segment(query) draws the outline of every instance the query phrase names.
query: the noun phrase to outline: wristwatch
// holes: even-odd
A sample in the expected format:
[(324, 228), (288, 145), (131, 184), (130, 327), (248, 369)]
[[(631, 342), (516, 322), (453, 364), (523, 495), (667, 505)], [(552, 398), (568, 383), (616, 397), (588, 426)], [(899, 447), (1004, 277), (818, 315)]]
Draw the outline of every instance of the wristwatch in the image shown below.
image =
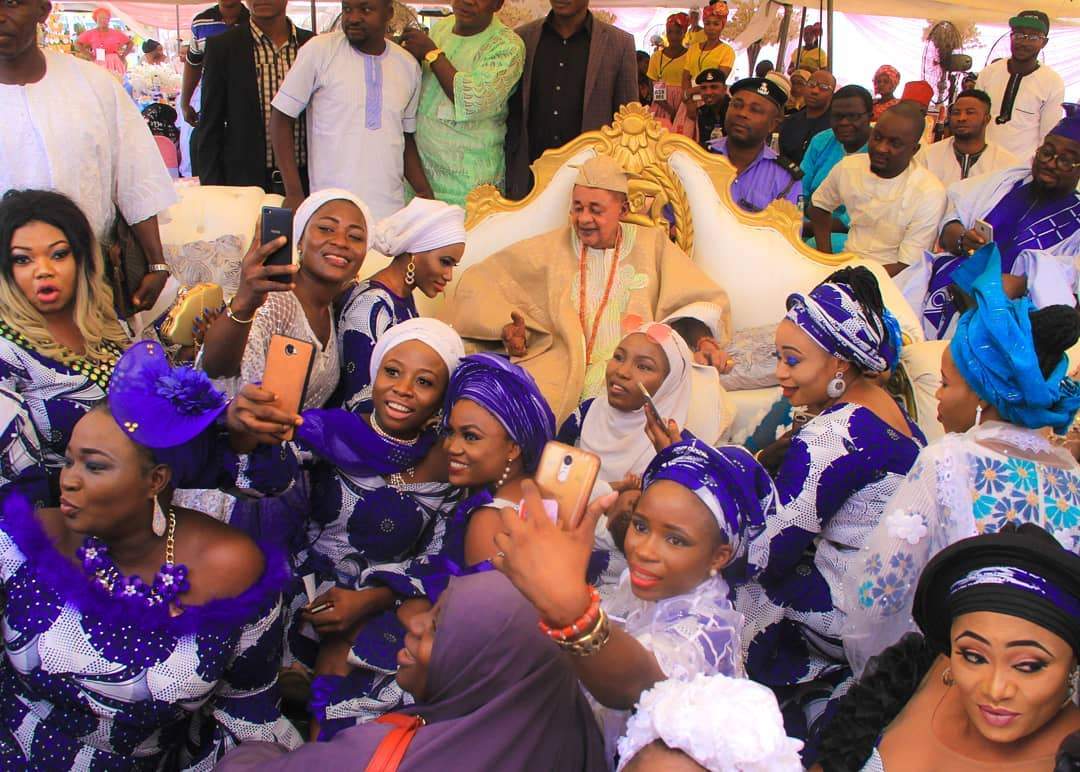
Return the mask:
[(423, 56), (424, 62), (431, 66), (444, 53), (441, 49), (436, 47)]

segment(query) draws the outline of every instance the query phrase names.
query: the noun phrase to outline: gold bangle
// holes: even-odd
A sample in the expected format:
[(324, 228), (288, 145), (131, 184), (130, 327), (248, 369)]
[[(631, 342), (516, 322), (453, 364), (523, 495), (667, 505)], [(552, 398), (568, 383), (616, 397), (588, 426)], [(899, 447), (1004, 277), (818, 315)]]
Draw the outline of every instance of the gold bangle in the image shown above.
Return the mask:
[(558, 645), (573, 656), (592, 656), (608, 643), (611, 631), (609, 618), (602, 608), (601, 608), (595, 625), (587, 633), (565, 641), (556, 641)]
[(245, 320), (235, 315), (231, 307), (231, 301), (226, 306), (225, 312), (227, 317), (235, 323), (243, 325), (248, 325), (252, 324), (257, 311), (249, 318)]

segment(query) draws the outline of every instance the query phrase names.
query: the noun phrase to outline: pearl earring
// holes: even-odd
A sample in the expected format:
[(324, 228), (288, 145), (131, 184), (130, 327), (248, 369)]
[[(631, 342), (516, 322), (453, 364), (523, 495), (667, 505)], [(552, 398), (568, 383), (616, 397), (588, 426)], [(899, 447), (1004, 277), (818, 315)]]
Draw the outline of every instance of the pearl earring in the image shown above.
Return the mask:
[(153, 505), (153, 512), (152, 529), (155, 535), (159, 537), (164, 536), (166, 529), (166, 520), (164, 512), (160, 505), (158, 498), (156, 496), (152, 497)]
[(712, 577), (716, 577), (718, 574), (718, 569), (714, 568), (711, 568), (709, 572), (709, 576)]
[(826, 391), (828, 396), (834, 400), (842, 396), (846, 390), (847, 385), (844, 380), (842, 371), (837, 371), (833, 379), (829, 381)]
[(512, 463), (512, 459), (508, 458), (506, 466), (502, 475), (496, 484), (496, 489), (500, 489), (506, 482), (510, 474)]
[(980, 402), (977, 406), (975, 418), (975, 426), (980, 426), (983, 410), (983, 408)]

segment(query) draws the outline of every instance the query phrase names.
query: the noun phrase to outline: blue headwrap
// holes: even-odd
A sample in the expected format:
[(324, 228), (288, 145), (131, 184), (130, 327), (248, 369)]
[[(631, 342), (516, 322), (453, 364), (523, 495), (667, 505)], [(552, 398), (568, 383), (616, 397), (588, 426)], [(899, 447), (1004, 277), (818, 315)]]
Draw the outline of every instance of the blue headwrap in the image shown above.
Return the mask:
[(976, 307), (967, 311), (960, 317), (950, 350), (958, 370), (977, 395), (994, 406), (1005, 420), (1029, 428), (1051, 427), (1059, 434), (1066, 434), (1080, 405), (1080, 385), (1067, 376), (1067, 359), (1063, 357), (1048, 378), (1044, 378), (1035, 351), (1029, 314), (1034, 308), (1029, 298), (1009, 299), (1002, 288), (1000, 255), (996, 244), (990, 243), (980, 249), (960, 265), (953, 274), (953, 281), (976, 300)]
[(754, 577), (764, 566), (752, 565), (749, 560), (751, 543), (765, 532), (766, 517), (774, 511), (776, 491), (768, 472), (745, 449), (735, 446), (725, 446), (717, 449), (697, 439), (690, 439), (670, 446), (656, 455), (644, 474), (643, 484), (646, 489), (655, 482), (665, 480), (676, 482), (694, 493), (712, 513), (733, 551), (733, 558), (723, 573), (734, 584), (745, 582)]
[(532, 377), (522, 368), (497, 355), (481, 352), (461, 359), (451, 378), (447, 391), (443, 425), (445, 429), (451, 409), (458, 400), (467, 399), (478, 404), (495, 416), (514, 442), (521, 447), (524, 467), (527, 472), (535, 471), (545, 444), (553, 439), (555, 432), (555, 417)]
[(796, 293), (789, 295), (786, 302), (787, 312), (786, 317), (814, 339), (825, 351), (857, 365), (866, 373), (879, 373), (889, 368), (899, 357), (899, 348), (887, 321), (884, 330), (876, 321), (871, 321), (846, 284), (826, 282), (817, 286), (807, 295)]

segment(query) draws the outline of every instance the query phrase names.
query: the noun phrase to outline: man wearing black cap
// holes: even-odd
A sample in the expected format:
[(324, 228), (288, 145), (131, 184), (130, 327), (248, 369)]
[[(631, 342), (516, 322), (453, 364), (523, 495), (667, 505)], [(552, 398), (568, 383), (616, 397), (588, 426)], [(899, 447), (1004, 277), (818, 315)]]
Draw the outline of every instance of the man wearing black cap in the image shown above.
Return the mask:
[(688, 118), (697, 120), (698, 140), (702, 146), (707, 148), (710, 141), (721, 137), (726, 112), (730, 101), (725, 84), (726, 76), (722, 71), (716, 68), (702, 70), (695, 79), (695, 86), (688, 90), (684, 98)]
[(1026, 10), (1011, 19), (1011, 57), (991, 63), (978, 75), (977, 88), (989, 94), (994, 108), (987, 134), (988, 141), (1003, 147), (1025, 163), (1031, 159), (1043, 139), (1062, 117), (1061, 105), (1064, 101), (1064, 82), (1060, 75), (1044, 64), (1039, 63), (1038, 56), (1048, 42), (1049, 18), (1043, 11)]
[(765, 143), (781, 121), (787, 94), (776, 80), (768, 78), (746, 78), (733, 84), (724, 126), (726, 136), (708, 143), (709, 150), (726, 156), (735, 168), (737, 173), (730, 190), (732, 198), (745, 211), (761, 211), (775, 199), (785, 199), (797, 204), (802, 192), (801, 175), (794, 163), (779, 158)]

